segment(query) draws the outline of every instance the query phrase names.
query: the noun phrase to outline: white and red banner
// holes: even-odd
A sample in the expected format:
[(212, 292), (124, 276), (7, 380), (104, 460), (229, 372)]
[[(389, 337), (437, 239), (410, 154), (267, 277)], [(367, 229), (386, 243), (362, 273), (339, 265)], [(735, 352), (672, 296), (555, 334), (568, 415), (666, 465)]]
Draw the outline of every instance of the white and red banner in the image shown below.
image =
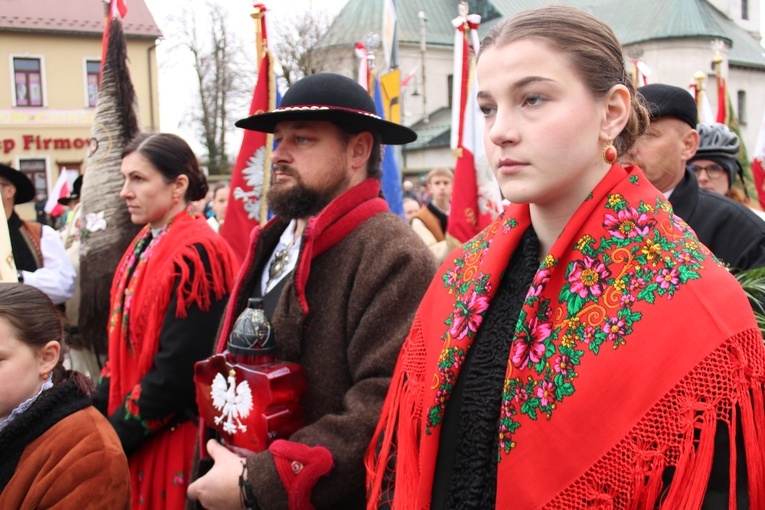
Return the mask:
[[(233, 169), (226, 218), (220, 230), (220, 234), (230, 245), (239, 258), (243, 260), (246, 254), (251, 230), (262, 222), (267, 221), (267, 205), (265, 201), (271, 169), (270, 154), (273, 143), (273, 134), (249, 130), (245, 130), (238, 156)], [(264, 49), (255, 86), (249, 114), (272, 111), (276, 108), (276, 84), (273, 66), (274, 60), (272, 52), (266, 47), (265, 17), (262, 17), (261, 33), (263, 38)]]
[(716, 121), (730, 126), (730, 114), (728, 106), (727, 86), (725, 78), (719, 76), (717, 77), (718, 93), (718, 104), (717, 117)]
[(363, 42), (358, 42), (355, 46), (355, 56), (360, 59), (358, 72), (357, 81), (363, 88), (369, 92), (370, 84), (370, 68), (368, 52)]
[(708, 124), (716, 122), (716, 118), (713, 113), (707, 92), (702, 86), (701, 90), (694, 80), (688, 87), (688, 91), (693, 95), (697, 105), (698, 115), (698, 122), (701, 123)]
[(127, 11), (126, 0), (110, 0), (110, 17), (116, 17), (125, 18)]
[(475, 73), (476, 56), (479, 48), (477, 29), (480, 22), (480, 16), (476, 15), (454, 18), (455, 34), (455, 43), (451, 135), (451, 147), (457, 158), (455, 166), (453, 191), (447, 228), (447, 233), (460, 242), (465, 242), (482, 230), (499, 214), (501, 206), (501, 197), (498, 185), (488, 163), (483, 144), (484, 119), (477, 102), (477, 81)]
[(634, 70), (636, 79), (636, 88), (643, 86), (648, 84), (648, 78), (652, 72), (650, 68), (642, 61), (637, 59), (633, 61)]
[[(104, 31), (102, 37), (101, 69), (101, 75), (103, 72), (103, 68), (106, 58), (105, 58), (108, 45), (109, 35), (110, 20), (114, 18), (122, 19), (126, 16), (127, 12), (126, 0), (108, 0), (108, 2), (104, 2), (109, 4), (109, 13), (106, 18)], [(101, 79), (99, 75), (99, 88)]]
[(64, 206), (58, 203), (58, 199), (69, 196), (70, 191), (74, 182), (78, 175), (78, 170), (67, 170), (63, 168), (60, 173), (58, 178), (53, 188), (49, 194), (44, 208), (45, 212), (55, 218), (62, 214), (66, 210)]

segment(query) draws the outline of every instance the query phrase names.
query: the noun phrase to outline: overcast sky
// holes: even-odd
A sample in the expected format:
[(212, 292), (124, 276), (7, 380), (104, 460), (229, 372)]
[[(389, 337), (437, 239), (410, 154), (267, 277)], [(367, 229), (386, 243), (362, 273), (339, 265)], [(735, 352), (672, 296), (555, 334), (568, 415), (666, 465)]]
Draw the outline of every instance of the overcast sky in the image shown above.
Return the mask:
[[(200, 157), (204, 152), (201, 145), (197, 140), (198, 136), (189, 127), (189, 113), (196, 103), (195, 78), (190, 55), (177, 50), (171, 51), (177, 41), (170, 20), (172, 16), (179, 16), (184, 7), (193, 9), (198, 22), (208, 19), (208, 0), (144, 0), (164, 36), (157, 49), (159, 72), (160, 128), (164, 132), (175, 133), (187, 140)], [(267, 8), (267, 22), (269, 26), (269, 36), (273, 37), (274, 31), (271, 27), (277, 23), (284, 22), (308, 10), (322, 11), (333, 17), (342, 9), (348, 0), (260, 0)], [(251, 16), (253, 0), (210, 0), (224, 8), (228, 12), (227, 25), (242, 45), (251, 49), (254, 55), (254, 23)], [(234, 137), (228, 151), (235, 157), (238, 151), (241, 138), (237, 134), (238, 129), (234, 128)], [(246, 109), (241, 116), (246, 115)]]

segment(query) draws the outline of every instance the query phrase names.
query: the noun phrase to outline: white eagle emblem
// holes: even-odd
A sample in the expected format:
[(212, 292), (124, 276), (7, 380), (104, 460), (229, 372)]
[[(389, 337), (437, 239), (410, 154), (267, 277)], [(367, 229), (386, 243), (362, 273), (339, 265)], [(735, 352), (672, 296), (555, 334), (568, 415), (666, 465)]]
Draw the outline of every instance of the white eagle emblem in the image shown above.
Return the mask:
[(222, 414), (213, 418), (216, 425), (223, 423), (223, 431), (232, 435), (238, 431), (246, 432), (247, 428), (240, 419), (248, 416), (253, 407), (253, 403), (251, 390), (246, 380), (236, 385), (235, 372), (233, 368), (229, 373), (228, 382), (221, 373), (216, 374), (211, 387), (211, 394), (213, 405)]
[(246, 168), (243, 169), (242, 173), (247, 185), (243, 187), (236, 187), (234, 190), (234, 199), (243, 202), (243, 208), (247, 214), (248, 219), (253, 220), (257, 220), (260, 214), (260, 201), (263, 189), (264, 172), (268, 170), (265, 167), (265, 157), (266, 151), (265, 146), (262, 146), (248, 159)]

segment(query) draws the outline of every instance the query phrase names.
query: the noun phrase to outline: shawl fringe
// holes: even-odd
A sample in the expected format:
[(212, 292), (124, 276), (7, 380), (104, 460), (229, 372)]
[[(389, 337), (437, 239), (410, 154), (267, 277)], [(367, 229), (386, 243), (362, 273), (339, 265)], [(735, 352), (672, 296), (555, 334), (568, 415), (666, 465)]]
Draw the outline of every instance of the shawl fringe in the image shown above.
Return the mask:
[(418, 448), (410, 446), (420, 445), (420, 433), (422, 429), (420, 419), (422, 412), (421, 404), (424, 386), (423, 373), (416, 367), (422, 367), (425, 356), (425, 346), (418, 313), (415, 317), (412, 330), (400, 353), (389, 388), (389, 392), (381, 411), (381, 417), (365, 457), (366, 470), (373, 475), (368, 481), (368, 491), (367, 498), (369, 510), (377, 509), (381, 503), (389, 503), (391, 508), (407, 508), (415, 503), (417, 491), (417, 484), (420, 477), (420, 461), (417, 455)]

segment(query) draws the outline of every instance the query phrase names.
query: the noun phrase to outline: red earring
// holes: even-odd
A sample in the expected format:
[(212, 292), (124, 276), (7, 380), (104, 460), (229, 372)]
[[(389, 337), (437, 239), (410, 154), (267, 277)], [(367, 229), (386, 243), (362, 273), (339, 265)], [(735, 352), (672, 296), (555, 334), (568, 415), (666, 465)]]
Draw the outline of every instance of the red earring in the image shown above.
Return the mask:
[(606, 145), (603, 150), (602, 155), (604, 161), (610, 165), (614, 164), (618, 158), (618, 154), (617, 150), (611, 142), (612, 141), (608, 140)]
[(176, 205), (180, 204), (179, 203), (179, 199), (178, 198), (174, 198), (173, 200), (173, 204)]

